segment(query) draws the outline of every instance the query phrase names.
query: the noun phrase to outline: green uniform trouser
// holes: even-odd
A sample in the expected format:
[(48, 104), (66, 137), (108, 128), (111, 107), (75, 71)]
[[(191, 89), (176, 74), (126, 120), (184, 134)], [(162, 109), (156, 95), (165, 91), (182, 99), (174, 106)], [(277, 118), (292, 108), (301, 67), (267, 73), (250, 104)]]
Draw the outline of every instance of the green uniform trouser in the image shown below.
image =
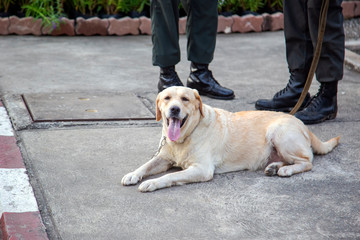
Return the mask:
[[(290, 70), (302, 70), (307, 73), (309, 70), (313, 56), (313, 52), (317, 42), (319, 19), (322, 0), (284, 0), (284, 29), (286, 44), (287, 61)], [(316, 73), (317, 80), (320, 82), (331, 82), (341, 80), (343, 75), (344, 53), (344, 41), (343, 18), (341, 4), (343, 0), (330, 0), (327, 18), (327, 22), (322, 47), (321, 53)]]
[[(217, 24), (218, 23), (217, 0), (181, 0), (182, 5), (187, 13), (187, 23), (186, 27), (187, 37), (187, 52), (188, 60), (195, 63), (208, 64), (212, 61), (216, 44)], [(173, 66), (180, 62), (179, 31), (178, 27), (179, 13), (179, 0), (151, 0), (151, 8), (150, 8), (152, 24), (153, 59), (153, 65), (163, 67)]]

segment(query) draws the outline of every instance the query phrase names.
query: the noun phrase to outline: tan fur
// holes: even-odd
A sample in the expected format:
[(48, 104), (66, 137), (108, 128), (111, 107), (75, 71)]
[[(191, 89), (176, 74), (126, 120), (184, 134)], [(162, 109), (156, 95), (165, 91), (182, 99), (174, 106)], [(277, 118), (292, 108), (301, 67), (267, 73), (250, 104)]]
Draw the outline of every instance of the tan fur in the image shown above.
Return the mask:
[(311, 146), (312, 144), (313, 152), (316, 154), (326, 154), (331, 151), (339, 144), (340, 136), (333, 138), (325, 142), (320, 141), (312, 132), (310, 132)]
[(167, 136), (167, 120), (170, 114), (170, 108), (176, 106), (181, 109), (179, 116), (182, 120), (188, 116), (181, 130), (180, 138), (173, 142), (167, 139), (159, 154), (136, 170), (124, 176), (122, 180), (122, 185), (130, 185), (138, 183), (144, 177), (164, 172), (171, 167), (180, 167), (184, 170), (165, 175), (161, 177), (145, 181), (139, 186), (139, 190), (144, 192), (172, 186), (195, 182), (208, 181), (212, 179), (214, 173), (220, 173), (243, 170), (252, 170), (265, 169), (265, 174), (269, 175), (290, 176), (297, 173), (308, 171), (312, 169), (313, 153), (325, 154), (332, 150), (339, 142), (339, 136), (323, 143), (298, 119), (288, 114), (265, 111), (247, 111), (232, 113), (221, 109), (213, 108), (203, 103), (197, 91), (183, 87), (171, 87), (158, 94), (156, 102), (156, 117), (157, 121), (163, 120), (163, 136)]

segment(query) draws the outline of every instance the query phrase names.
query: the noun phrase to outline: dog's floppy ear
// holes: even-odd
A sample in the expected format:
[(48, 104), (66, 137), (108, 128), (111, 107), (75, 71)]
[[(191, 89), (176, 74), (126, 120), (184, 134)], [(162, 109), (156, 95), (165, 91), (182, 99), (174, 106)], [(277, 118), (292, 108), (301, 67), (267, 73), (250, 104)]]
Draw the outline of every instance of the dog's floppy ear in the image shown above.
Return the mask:
[(156, 121), (160, 121), (162, 118), (162, 116), (159, 105), (160, 99), (160, 93), (159, 93), (156, 100)]
[(193, 90), (195, 97), (199, 102), (199, 109), (202, 117), (204, 117), (203, 110), (203, 106), (202, 101), (198, 92), (196, 89), (193, 89)]

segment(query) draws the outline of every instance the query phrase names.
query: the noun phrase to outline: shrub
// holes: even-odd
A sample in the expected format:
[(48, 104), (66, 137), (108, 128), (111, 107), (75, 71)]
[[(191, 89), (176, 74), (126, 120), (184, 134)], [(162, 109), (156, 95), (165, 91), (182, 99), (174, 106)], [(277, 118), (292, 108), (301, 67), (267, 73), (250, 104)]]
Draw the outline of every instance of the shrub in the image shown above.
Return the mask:
[(64, 15), (63, 10), (63, 1), (65, 0), (30, 0), (29, 3), (24, 4), (22, 7), (25, 11), (25, 15), (28, 17), (30, 16), (35, 18), (36, 19), (42, 19), (42, 24), (47, 27), (48, 26), (52, 26), (52, 29), (54, 29), (60, 24), (60, 20), (63, 15)]
[(219, 4), (218, 6), (219, 12), (223, 12), (240, 13), (246, 11), (257, 12), (272, 11), (270, 12), (282, 10), (282, 0), (219, 0)]
[(9, 10), (10, 5), (13, 4), (14, 4), (14, 0), (0, 0), (0, 10), (4, 9), (4, 13), (5, 12), (7, 13)]

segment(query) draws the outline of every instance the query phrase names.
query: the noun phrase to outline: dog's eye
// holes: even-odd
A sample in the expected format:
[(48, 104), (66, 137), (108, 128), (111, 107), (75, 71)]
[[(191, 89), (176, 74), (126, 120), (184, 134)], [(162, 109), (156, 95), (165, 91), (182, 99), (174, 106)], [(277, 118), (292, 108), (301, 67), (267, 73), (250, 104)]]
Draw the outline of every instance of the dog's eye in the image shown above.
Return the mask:
[(168, 100), (172, 99), (171, 98), (170, 96), (167, 96), (163, 99)]
[(182, 101), (186, 102), (190, 100), (186, 97), (182, 97), (182, 99), (181, 97)]

